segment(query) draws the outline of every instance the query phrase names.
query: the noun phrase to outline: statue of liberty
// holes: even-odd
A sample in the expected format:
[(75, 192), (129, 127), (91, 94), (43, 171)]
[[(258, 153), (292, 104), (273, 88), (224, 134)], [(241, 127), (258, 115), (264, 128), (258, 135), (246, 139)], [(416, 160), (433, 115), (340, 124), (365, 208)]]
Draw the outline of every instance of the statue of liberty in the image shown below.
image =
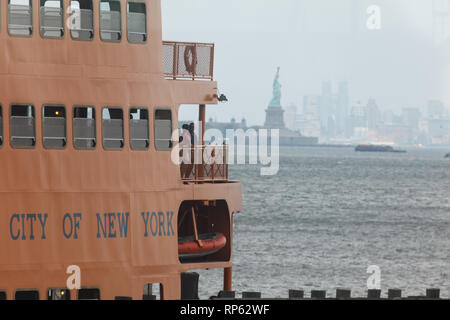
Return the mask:
[(273, 97), (269, 105), (269, 107), (281, 107), (281, 83), (280, 85), (279, 80), (280, 66), (279, 68), (278, 66), (277, 71), (273, 84)]

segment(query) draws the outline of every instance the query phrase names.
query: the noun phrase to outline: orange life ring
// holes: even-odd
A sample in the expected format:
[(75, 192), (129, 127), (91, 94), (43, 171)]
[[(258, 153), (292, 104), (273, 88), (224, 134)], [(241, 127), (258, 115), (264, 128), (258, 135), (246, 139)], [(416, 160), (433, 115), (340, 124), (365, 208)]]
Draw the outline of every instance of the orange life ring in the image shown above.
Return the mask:
[(197, 58), (195, 54), (195, 46), (186, 46), (184, 53), (184, 60), (186, 71), (191, 74), (193, 74), (195, 70), (195, 68), (197, 64)]

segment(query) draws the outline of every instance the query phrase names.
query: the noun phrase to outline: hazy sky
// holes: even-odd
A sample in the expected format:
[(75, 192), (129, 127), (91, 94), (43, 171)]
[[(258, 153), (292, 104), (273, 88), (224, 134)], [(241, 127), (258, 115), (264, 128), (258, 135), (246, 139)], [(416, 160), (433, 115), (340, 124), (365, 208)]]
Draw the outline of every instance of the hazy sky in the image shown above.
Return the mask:
[[(449, 93), (450, 52), (448, 42), (437, 44), (433, 43), (433, 13), (431, 0), (220, 0), (162, 0), (163, 40), (211, 42), (216, 44), (214, 74), (221, 92), (226, 94), (230, 101), (227, 105), (209, 107), (207, 115), (222, 121), (227, 121), (234, 116), (238, 121), (244, 116), (250, 124), (263, 124), (265, 116), (265, 110), (271, 99), (273, 79), (277, 66), (281, 66), (282, 100), (283, 107), (295, 103), (300, 107), (304, 95), (320, 94), (322, 81), (329, 80), (333, 82), (333, 90), (337, 91), (337, 81), (348, 80), (350, 89), (350, 102), (365, 101), (375, 97), (381, 109), (399, 110), (403, 107), (425, 107), (427, 100), (434, 98), (450, 101)], [(369, 16), (366, 11), (370, 5), (378, 5), (381, 10), (381, 30), (368, 30), (366, 24)]]

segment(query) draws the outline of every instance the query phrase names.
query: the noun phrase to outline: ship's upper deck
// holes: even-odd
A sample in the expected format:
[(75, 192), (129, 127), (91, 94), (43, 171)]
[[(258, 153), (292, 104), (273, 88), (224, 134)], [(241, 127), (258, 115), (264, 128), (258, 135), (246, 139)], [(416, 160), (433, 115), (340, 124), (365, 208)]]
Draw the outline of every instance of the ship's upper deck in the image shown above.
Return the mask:
[(213, 80), (213, 66), (214, 44), (167, 42), (162, 42), (161, 17), (161, 7), (160, 0), (129, 0), (125, 1), (113, 0), (8, 0), (0, 2), (0, 39), (4, 53), (0, 58), (0, 74), (11, 74), (68, 77), (77, 77), (81, 76), (112, 79), (130, 76), (139, 79), (150, 76), (169, 79), (202, 79)]
[[(205, 43), (170, 42), (162, 41), (160, 0), (8, 0), (0, 2), (0, 41), (3, 51), (0, 57), (0, 151), (11, 166), (20, 166), (16, 159), (27, 159), (26, 154), (42, 153), (56, 158), (71, 157), (74, 162), (72, 169), (88, 158), (91, 164), (102, 168), (116, 165), (120, 156), (124, 162), (129, 161), (128, 150), (137, 158), (152, 158), (140, 172), (155, 171), (155, 175), (161, 175), (160, 164), (167, 170), (165, 185), (179, 184), (180, 171), (170, 160), (170, 152), (159, 150), (157, 146), (160, 122), (159, 113), (165, 112), (169, 115), (164, 128), (165, 140), (169, 140), (171, 132), (177, 129), (180, 104), (217, 104), (217, 83), (213, 81), (214, 45)], [(212, 167), (202, 163), (191, 168), (190, 174), (185, 174), (183, 178), (188, 181), (228, 181), (227, 166)], [(28, 174), (23, 188), (40, 189), (45, 184), (38, 176), (39, 169), (35, 174)], [(13, 179), (8, 183), (2, 180), (6, 191), (18, 186), (18, 182)], [(79, 152), (79, 144), (90, 142), (90, 152)], [(119, 145), (113, 153), (108, 146), (112, 141), (110, 135)], [(94, 187), (99, 190), (116, 184), (106, 183), (104, 179), (99, 179), (104, 185)], [(144, 151), (136, 152), (134, 143), (144, 143)], [(153, 180), (141, 188), (152, 188), (157, 182)], [(25, 141), (26, 146), (16, 146), (17, 138)], [(80, 121), (84, 123), (83, 128), (91, 126), (89, 132), (84, 129), (79, 132)], [(57, 148), (48, 147), (48, 141), (59, 144)], [(135, 125), (137, 113), (139, 119), (142, 123)], [(128, 172), (121, 170), (125, 176), (129, 176)], [(118, 171), (107, 169), (109, 173)], [(60, 165), (69, 165), (66, 161)], [(125, 180), (118, 176), (118, 181)]]

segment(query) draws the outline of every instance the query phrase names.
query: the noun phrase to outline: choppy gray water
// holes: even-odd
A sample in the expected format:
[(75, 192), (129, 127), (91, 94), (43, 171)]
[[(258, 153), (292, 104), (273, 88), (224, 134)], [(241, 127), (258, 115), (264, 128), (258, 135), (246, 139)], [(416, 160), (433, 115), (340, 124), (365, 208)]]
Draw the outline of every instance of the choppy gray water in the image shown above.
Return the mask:
[[(243, 211), (235, 215), (234, 228), (233, 289), (238, 292), (247, 291), (261, 291), (264, 297), (287, 297), (287, 290), (303, 288), (308, 293), (312, 289), (326, 290), (331, 297), (337, 287), (351, 288), (353, 296), (365, 296), (367, 288), (367, 269), (369, 265), (378, 265), (381, 270), (381, 287), (384, 295), (388, 288), (402, 288), (406, 295), (423, 295), (427, 287), (441, 287), (441, 296), (450, 297), (450, 159), (444, 159), (444, 154), (450, 150), (436, 149), (412, 149), (406, 154), (384, 153), (357, 153), (349, 148), (280, 148), (280, 170), (277, 176), (261, 178), (258, 166), (233, 166), (230, 170), (231, 178), (243, 182)], [(200, 297), (205, 300), (218, 292), (222, 286), (222, 270), (200, 271)]]

